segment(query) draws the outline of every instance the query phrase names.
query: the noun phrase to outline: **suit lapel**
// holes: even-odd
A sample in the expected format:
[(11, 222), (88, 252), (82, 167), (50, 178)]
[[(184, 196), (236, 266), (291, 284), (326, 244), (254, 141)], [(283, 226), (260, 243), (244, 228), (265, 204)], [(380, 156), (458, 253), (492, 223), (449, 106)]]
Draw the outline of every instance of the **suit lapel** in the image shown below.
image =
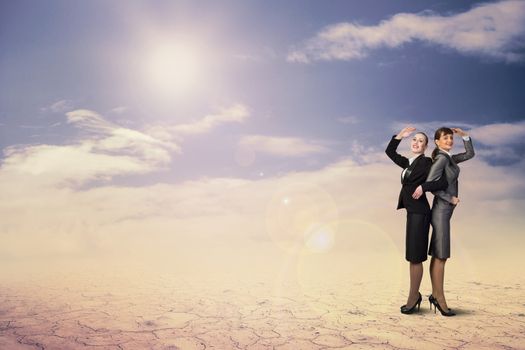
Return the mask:
[(405, 175), (402, 179), (402, 183), (404, 183), (407, 181), (416, 165), (418, 161), (423, 155), (422, 153), (421, 155), (417, 157), (407, 169), (405, 173)]
[(455, 167), (457, 167), (457, 164), (450, 155), (440, 150), (439, 153), (440, 154), (441, 154), (448, 158), (451, 164)]

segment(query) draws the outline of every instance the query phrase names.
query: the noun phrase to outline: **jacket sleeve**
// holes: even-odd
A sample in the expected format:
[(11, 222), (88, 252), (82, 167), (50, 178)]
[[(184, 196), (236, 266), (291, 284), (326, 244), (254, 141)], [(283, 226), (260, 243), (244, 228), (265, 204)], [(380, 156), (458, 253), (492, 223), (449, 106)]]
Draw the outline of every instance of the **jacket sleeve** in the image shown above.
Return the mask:
[[(435, 160), (430, 169), (429, 175), (427, 177), (427, 181), (426, 183), (435, 181), (441, 178), (444, 178), (446, 182), (446, 177), (444, 174), (445, 167), (448, 165), (449, 161), (447, 157), (442, 155), (437, 155)], [(431, 191), (434, 195), (448, 202), (452, 203), (452, 196), (443, 190), (438, 190), (436, 191)]]
[(403, 168), (407, 168), (409, 165), (409, 160), (405, 157), (401, 155), (396, 152), (398, 146), (401, 140), (396, 139), (394, 135), (390, 141), (385, 151), (387, 155), (394, 163)]
[(452, 155), (452, 159), (457, 163), (459, 163), (470, 159), (474, 157), (475, 154), (472, 142), (472, 138), (470, 136), (468, 141), (463, 140), (464, 146), (466, 151), (462, 153), (458, 154)]
[[(439, 178), (432, 181), (428, 181), (422, 184), (422, 188), (425, 192), (429, 191), (433, 192), (441, 190), (445, 190), (448, 186), (448, 181), (446, 180), (446, 176), (439, 176)], [(429, 178), (430, 172), (432, 168), (432, 163), (430, 159), (427, 161), (431, 164), (428, 165), (429, 169), (429, 172), (427, 176), (427, 180)]]

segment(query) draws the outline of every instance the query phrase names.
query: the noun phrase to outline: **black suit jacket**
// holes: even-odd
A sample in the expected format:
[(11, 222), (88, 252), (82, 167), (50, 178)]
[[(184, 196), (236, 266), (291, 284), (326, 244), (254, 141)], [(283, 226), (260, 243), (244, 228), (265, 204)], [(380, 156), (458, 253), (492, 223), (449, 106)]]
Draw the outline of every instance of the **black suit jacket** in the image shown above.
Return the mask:
[(412, 194), (420, 184), (424, 191), (438, 191), (446, 189), (449, 186), (445, 176), (441, 176), (438, 180), (430, 182), (425, 182), (430, 171), (432, 164), (431, 158), (421, 155), (413, 161), (412, 165), (409, 164), (409, 159), (401, 155), (396, 152), (398, 146), (401, 140), (398, 140), (393, 136), (385, 151), (389, 158), (403, 169), (409, 168), (402, 182), (402, 187), (399, 196), (397, 209), (405, 208), (408, 212), (425, 214), (430, 212), (430, 207), (425, 193), (417, 200), (412, 198)]

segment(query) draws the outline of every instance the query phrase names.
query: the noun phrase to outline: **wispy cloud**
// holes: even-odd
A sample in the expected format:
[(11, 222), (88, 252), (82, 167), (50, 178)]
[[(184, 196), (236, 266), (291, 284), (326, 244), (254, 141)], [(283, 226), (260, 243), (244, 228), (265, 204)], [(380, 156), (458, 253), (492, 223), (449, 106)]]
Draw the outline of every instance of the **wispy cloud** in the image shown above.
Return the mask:
[(525, 121), (509, 122), (480, 125), (458, 121), (432, 121), (422, 123), (396, 122), (392, 123), (392, 131), (396, 132), (408, 125), (414, 126), (418, 130), (423, 131), (428, 133), (429, 137), (433, 137), (435, 130), (441, 127), (459, 127), (469, 132), (476, 140), (476, 141), (488, 146), (494, 146), (511, 145), (521, 143), (525, 143)]
[(391, 124), (391, 131), (395, 133), (399, 132), (402, 129), (407, 126), (411, 126), (415, 127), (417, 131), (421, 131), (426, 133), (430, 139), (433, 138), (434, 134), (436, 130), (442, 127), (447, 127), (451, 128), (456, 127), (461, 128), (468, 131), (477, 126), (473, 124), (462, 121), (456, 121), (450, 120), (448, 121), (429, 121), (425, 122), (403, 121), (396, 121)]
[(499, 147), (492, 147), (480, 149), (478, 148), (476, 151), (476, 155), (482, 157), (491, 161), (491, 163), (498, 164), (506, 165), (518, 162), (523, 158), (519, 155), (514, 148), (506, 146), (501, 146)]
[(487, 145), (496, 146), (520, 143), (525, 143), (525, 120), (513, 123), (496, 123), (475, 127), (471, 129), (471, 134), (481, 142)]
[(93, 111), (85, 109), (78, 109), (73, 111), (66, 113), (67, 118), (67, 122), (73, 124), (77, 127), (81, 129), (93, 132), (106, 133), (112, 133), (110, 132), (118, 126), (115, 125), (105, 119), (100, 115)]
[(4, 181), (12, 182), (14, 178), (24, 178), (29, 183), (51, 186), (58, 184), (63, 185), (80, 185), (92, 180), (110, 179), (114, 176), (128, 174), (150, 172), (164, 166), (170, 162), (172, 153), (180, 152), (179, 146), (175, 143), (157, 139), (140, 131), (124, 128), (110, 122), (96, 112), (84, 109), (71, 111), (66, 114), (68, 122), (84, 132), (80, 140), (64, 145), (26, 145), (14, 146), (4, 149), (4, 158), (0, 169)]
[(268, 154), (276, 156), (289, 157), (299, 157), (328, 152), (330, 150), (317, 142), (307, 141), (303, 139), (294, 137), (278, 137), (259, 135), (246, 135), (241, 138), (238, 145), (242, 148), (248, 148), (254, 151)]
[(109, 111), (112, 113), (117, 114), (121, 114), (129, 110), (129, 107), (125, 106), (119, 106), (114, 108), (113, 108)]
[(72, 110), (74, 107), (74, 102), (71, 100), (66, 99), (62, 99), (62, 100), (57, 101), (47, 106), (40, 108), (44, 112), (50, 111), (54, 113), (61, 113)]
[(53, 186), (80, 185), (92, 180), (108, 180), (117, 175), (136, 173), (144, 173), (152, 170), (152, 165), (133, 157), (113, 155), (95, 152), (90, 144), (86, 142), (80, 144), (65, 146), (42, 145), (19, 147), (11, 147), (4, 150), (5, 158), (1, 168), (3, 181), (13, 183), (13, 179), (25, 179), (27, 186)]
[(179, 135), (201, 134), (206, 133), (221, 124), (234, 122), (239, 123), (245, 121), (249, 115), (249, 110), (244, 104), (235, 104), (227, 108), (223, 108), (217, 113), (208, 115), (198, 121), (191, 123), (177, 125), (169, 127), (169, 131)]
[(5, 148), (1, 169), (5, 181), (9, 182), (14, 178), (34, 178), (29, 183), (51, 186), (58, 184), (64, 186), (81, 185), (93, 180), (109, 180), (116, 176), (130, 174), (144, 174), (163, 168), (171, 162), (172, 154), (181, 152), (181, 148), (175, 140), (178, 136), (205, 133), (224, 123), (243, 122), (249, 115), (248, 108), (241, 104), (235, 104), (216, 113), (208, 115), (197, 122), (169, 127), (158, 127), (142, 131), (120, 126), (94, 111), (87, 109), (77, 109), (66, 113), (67, 123), (81, 130), (80, 139), (65, 145), (22, 145)]
[(525, 32), (525, 1), (515, 0), (511, 0), (479, 5), (466, 12), (448, 16), (443, 16), (427, 11), (418, 14), (400, 13), (374, 26), (364, 26), (353, 23), (340, 23), (328, 26), (311, 38), (291, 50), (287, 57), (289, 61), (305, 63), (320, 60), (352, 60), (366, 57), (371, 50), (382, 48), (394, 48), (413, 41), (418, 40), (438, 45), (455, 50), (463, 54), (471, 54), (484, 56), (508, 62), (515, 62), (523, 60), (524, 56), (522, 52), (525, 43), (523, 39)]
[(111, 152), (119, 154), (128, 154), (136, 157), (138, 156), (151, 161), (158, 161), (162, 163), (168, 162), (170, 158), (167, 151), (180, 152), (180, 147), (175, 143), (161, 140), (139, 131), (118, 126), (106, 120), (101, 116), (95, 112), (88, 110), (77, 110), (66, 114), (69, 122), (84, 130), (94, 132), (96, 137), (83, 142), (88, 143), (92, 146), (94, 151), (101, 152)]
[[(432, 121), (430, 122), (418, 123), (396, 122), (392, 123), (392, 132), (396, 133), (404, 127), (408, 125), (414, 126), (419, 131), (426, 132), (430, 139), (433, 139), (435, 130), (441, 127), (460, 127), (469, 133), (473, 138), (477, 149), (475, 153), (493, 165), (505, 165), (513, 163), (522, 158), (524, 150), (525, 140), (525, 121), (499, 123), (495, 123), (483, 125), (479, 125), (458, 121), (438, 122)], [(432, 141), (430, 147), (434, 147)]]

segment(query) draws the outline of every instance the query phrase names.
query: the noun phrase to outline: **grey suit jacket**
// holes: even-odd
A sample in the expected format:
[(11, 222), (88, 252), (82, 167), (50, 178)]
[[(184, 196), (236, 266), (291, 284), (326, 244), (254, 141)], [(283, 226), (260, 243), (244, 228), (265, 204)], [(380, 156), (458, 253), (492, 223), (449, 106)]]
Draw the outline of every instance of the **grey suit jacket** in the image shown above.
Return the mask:
[(456, 154), (451, 156), (440, 150), (433, 163), (426, 181), (434, 181), (440, 178), (444, 172), (449, 186), (444, 190), (432, 192), (435, 196), (434, 205), (449, 206), (452, 204), (452, 197), (458, 197), (458, 180), (460, 169), (458, 163), (471, 159), (475, 155), (471, 137), (468, 141), (463, 140), (465, 149), (465, 153)]

